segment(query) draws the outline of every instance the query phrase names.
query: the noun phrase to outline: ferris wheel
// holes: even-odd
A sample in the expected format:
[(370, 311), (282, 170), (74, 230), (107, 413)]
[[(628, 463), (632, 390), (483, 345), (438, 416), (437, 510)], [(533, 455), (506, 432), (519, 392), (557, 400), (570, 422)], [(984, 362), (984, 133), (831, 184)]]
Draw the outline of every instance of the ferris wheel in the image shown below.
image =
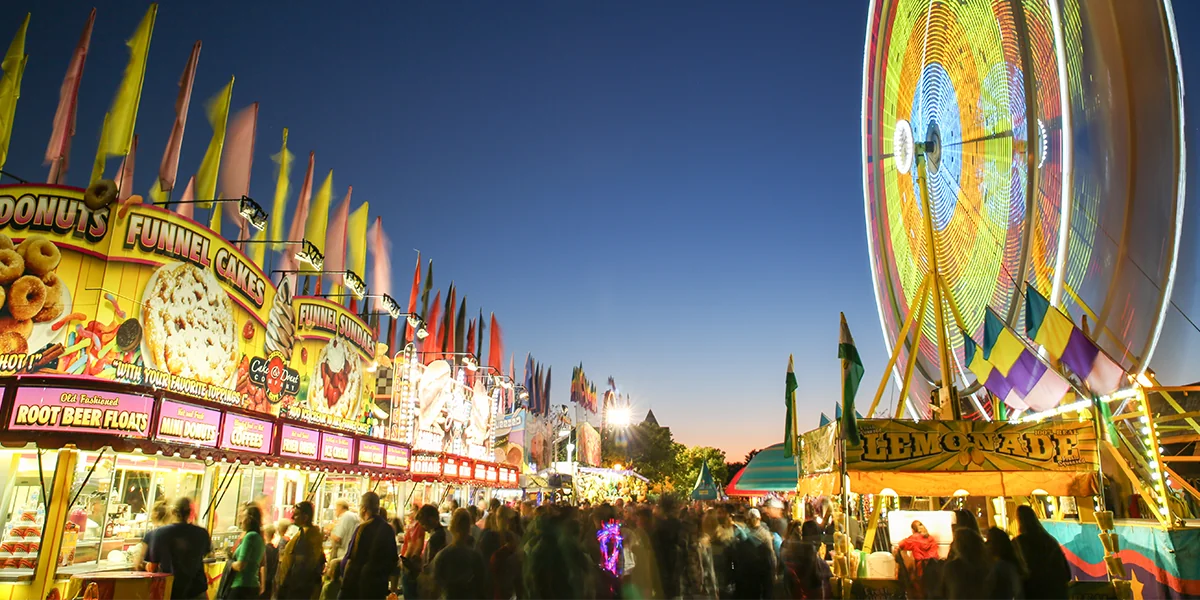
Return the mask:
[(966, 372), (960, 331), (978, 337), (988, 308), (1021, 332), (1025, 287), (1034, 287), (1091, 331), (1092, 337), (1130, 372), (1138, 373), (1151, 362), (1169, 304), (1182, 223), (1184, 182), (1183, 89), (1170, 0), (872, 0), (868, 19), (863, 78), (863, 180), (868, 243), (876, 301), (906, 417), (929, 418), (931, 392), (955, 385), (978, 413), (985, 413), (976, 381)]

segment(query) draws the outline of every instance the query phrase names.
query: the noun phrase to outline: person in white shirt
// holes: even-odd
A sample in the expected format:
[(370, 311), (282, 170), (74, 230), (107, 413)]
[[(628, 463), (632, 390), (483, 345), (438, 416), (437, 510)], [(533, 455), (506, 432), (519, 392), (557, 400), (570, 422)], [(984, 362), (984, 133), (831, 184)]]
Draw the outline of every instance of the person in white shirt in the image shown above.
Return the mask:
[(337, 561), (345, 554), (346, 548), (352, 536), (360, 521), (355, 512), (350, 510), (349, 504), (344, 500), (338, 500), (335, 504), (335, 523), (330, 534), (330, 539), (332, 543), (332, 552), (333, 560)]

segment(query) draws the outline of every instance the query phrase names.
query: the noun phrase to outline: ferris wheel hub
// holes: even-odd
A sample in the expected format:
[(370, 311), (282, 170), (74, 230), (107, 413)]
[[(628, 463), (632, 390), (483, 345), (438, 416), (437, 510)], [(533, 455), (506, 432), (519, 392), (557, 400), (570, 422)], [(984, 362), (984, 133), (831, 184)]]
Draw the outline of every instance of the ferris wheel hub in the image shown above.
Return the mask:
[(940, 129), (936, 122), (930, 122), (926, 135), (926, 140), (922, 145), (922, 149), (928, 162), (928, 167), (931, 173), (936, 173), (939, 167), (942, 154), (942, 143)]

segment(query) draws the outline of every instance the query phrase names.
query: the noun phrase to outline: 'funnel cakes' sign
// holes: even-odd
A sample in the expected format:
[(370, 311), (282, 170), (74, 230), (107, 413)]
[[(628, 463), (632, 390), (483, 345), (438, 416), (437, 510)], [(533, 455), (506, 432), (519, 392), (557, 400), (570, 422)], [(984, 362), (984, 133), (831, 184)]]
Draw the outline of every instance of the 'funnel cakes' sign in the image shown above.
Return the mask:
[(366, 432), (363, 392), (374, 388), (374, 375), (367, 371), (375, 356), (374, 330), (342, 305), (320, 298), (294, 298), (294, 280), (276, 284), (236, 246), (200, 223), (165, 209), (141, 203), (140, 196), (119, 204), (112, 182), (102, 181), (87, 190), (47, 185), (0, 185), (0, 376), (27, 373), (70, 376), (122, 382), (272, 415), (280, 414), (349, 431)]

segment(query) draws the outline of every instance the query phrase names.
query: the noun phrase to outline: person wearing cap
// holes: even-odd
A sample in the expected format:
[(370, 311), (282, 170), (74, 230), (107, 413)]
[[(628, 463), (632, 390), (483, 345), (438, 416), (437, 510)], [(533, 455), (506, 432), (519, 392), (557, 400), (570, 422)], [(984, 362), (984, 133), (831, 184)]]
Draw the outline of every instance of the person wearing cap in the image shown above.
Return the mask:
[(785, 514), (785, 503), (778, 498), (772, 497), (763, 505), (764, 521), (772, 533), (779, 535), (781, 539), (786, 537), (788, 526), (788, 520)]

